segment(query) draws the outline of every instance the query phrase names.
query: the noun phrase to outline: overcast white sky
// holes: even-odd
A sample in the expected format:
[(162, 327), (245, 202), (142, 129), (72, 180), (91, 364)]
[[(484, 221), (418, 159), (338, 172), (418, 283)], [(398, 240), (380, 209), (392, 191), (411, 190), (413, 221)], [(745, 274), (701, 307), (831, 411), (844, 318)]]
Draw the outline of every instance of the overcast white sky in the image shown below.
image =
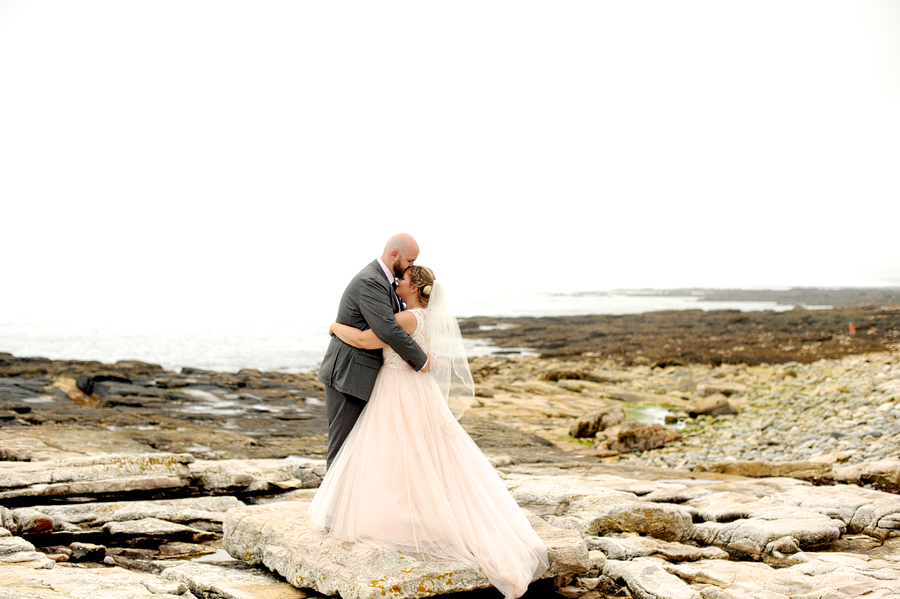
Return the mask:
[(900, 286), (900, 170), (900, 2), (886, 1), (612, 2), (427, 2), (0, 1), (0, 255), (3, 261), (0, 319), (110, 312), (202, 315), (212, 310), (285, 310), (315, 298), (334, 306), (349, 277), (377, 255), (389, 234), (405, 229), (420, 240), (420, 258), (461, 295), (513, 290), (580, 291), (629, 287)]

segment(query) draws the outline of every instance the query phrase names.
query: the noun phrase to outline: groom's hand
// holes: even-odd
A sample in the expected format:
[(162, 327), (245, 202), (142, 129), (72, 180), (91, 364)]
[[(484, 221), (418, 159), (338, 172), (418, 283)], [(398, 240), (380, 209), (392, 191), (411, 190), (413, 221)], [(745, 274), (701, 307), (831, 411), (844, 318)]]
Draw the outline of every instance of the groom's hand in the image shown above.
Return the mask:
[(437, 361), (436, 355), (433, 353), (428, 354), (428, 359), (425, 366), (422, 368), (421, 372), (430, 372), (433, 367), (436, 373), (440, 370), (440, 366)]

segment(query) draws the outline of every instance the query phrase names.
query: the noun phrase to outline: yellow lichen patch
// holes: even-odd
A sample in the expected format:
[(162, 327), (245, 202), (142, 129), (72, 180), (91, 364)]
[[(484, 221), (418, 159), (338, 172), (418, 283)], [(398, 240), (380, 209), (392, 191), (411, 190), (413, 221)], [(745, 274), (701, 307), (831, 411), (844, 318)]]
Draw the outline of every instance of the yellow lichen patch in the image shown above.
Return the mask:
[(418, 589), (419, 597), (431, 596), (437, 593), (436, 589), (439, 584), (442, 584), (446, 587), (453, 587), (452, 572), (447, 572), (437, 576), (437, 581), (430, 579), (426, 579), (419, 584)]
[(389, 591), (393, 596), (398, 597), (402, 594), (402, 590), (400, 586), (399, 585), (395, 585), (389, 589)]
[(420, 583), (417, 590), (420, 597), (430, 596), (434, 594), (434, 581), (427, 579)]

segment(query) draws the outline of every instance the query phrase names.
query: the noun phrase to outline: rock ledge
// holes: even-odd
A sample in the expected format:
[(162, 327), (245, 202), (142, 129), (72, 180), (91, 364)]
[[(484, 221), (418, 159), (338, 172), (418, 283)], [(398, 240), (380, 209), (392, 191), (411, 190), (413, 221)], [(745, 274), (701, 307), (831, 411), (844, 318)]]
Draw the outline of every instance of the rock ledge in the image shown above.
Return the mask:
[[(416, 556), (383, 549), (373, 544), (363, 542), (349, 543), (332, 538), (310, 522), (307, 512), (310, 503), (297, 501), (230, 509), (225, 515), (223, 546), (234, 557), (252, 564), (262, 564), (279, 574), (296, 587), (313, 589), (327, 595), (339, 594), (346, 599), (377, 599), (387, 594), (395, 598), (425, 597), (489, 587), (490, 583), (476, 567), (467, 563), (421, 559)], [(538, 517), (526, 512), (533, 527), (547, 546), (550, 566), (544, 578), (588, 573), (592, 566), (586, 545), (579, 532), (555, 528)]]

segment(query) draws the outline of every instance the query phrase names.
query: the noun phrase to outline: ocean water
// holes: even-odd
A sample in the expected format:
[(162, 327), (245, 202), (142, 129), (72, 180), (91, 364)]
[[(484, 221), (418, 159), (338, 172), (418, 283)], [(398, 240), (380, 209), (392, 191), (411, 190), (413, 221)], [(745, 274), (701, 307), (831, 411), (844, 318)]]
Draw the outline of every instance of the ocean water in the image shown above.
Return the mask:
[[(230, 315), (227, 320), (197, 324), (181, 321), (79, 321), (75, 320), (57, 321), (3, 322), (0, 315), (0, 352), (7, 352), (19, 357), (90, 360), (112, 363), (121, 360), (138, 360), (158, 364), (171, 371), (178, 371), (185, 366), (224, 372), (235, 372), (243, 368), (254, 368), (266, 371), (300, 373), (314, 371), (320, 362), (329, 340), (327, 330), (336, 308), (319, 306), (306, 310), (299, 308), (290, 315), (269, 315), (262, 321), (250, 310), (244, 315)], [(664, 310), (699, 309), (703, 310), (736, 309), (741, 311), (790, 310), (794, 305), (769, 302), (705, 302), (695, 297), (599, 293), (533, 293), (498, 295), (464, 300), (452, 306), (458, 317), (486, 316), (499, 317), (584, 315), (589, 314), (630, 314)], [(488, 343), (466, 340), (470, 355), (489, 354), (497, 350)]]

